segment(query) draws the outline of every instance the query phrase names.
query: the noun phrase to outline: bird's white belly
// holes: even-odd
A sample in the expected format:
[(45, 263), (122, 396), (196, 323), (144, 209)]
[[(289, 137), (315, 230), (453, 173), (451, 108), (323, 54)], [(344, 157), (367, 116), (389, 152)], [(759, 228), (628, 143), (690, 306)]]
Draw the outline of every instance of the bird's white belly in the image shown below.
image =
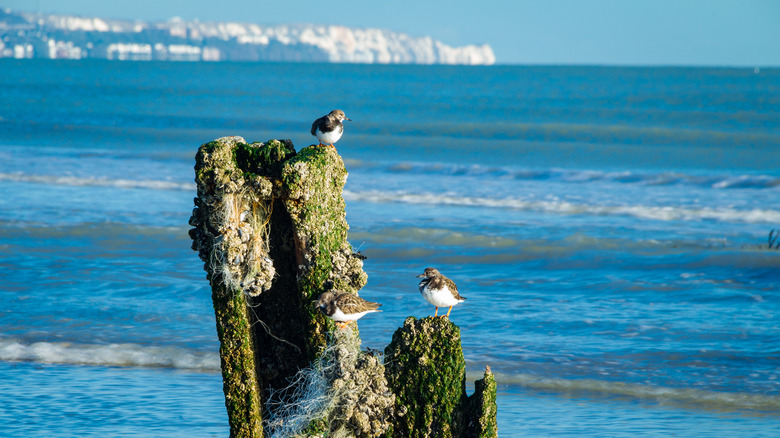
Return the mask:
[(317, 129), (316, 132), (316, 137), (324, 143), (331, 144), (335, 143), (339, 140), (343, 133), (343, 129), (336, 129), (328, 133), (324, 133)]
[(355, 321), (359, 319), (368, 313), (375, 312), (378, 310), (370, 310), (358, 313), (350, 314), (344, 314), (341, 310), (337, 308), (331, 317), (334, 320), (340, 322)]
[(437, 290), (433, 290), (428, 287), (425, 287), (422, 292), (423, 297), (431, 304), (437, 307), (449, 307), (455, 305), (463, 301), (455, 298), (447, 287)]

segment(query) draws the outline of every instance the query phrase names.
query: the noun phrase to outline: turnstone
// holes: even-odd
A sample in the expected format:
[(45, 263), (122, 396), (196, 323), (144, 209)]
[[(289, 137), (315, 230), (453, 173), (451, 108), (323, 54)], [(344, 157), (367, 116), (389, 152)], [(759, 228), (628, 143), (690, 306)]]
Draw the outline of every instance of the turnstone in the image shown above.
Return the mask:
[(319, 146), (323, 146), (329, 143), (329, 146), (334, 147), (333, 144), (339, 140), (343, 133), (343, 126), (342, 121), (347, 120), (351, 121), (342, 110), (333, 110), (328, 114), (314, 121), (311, 128), (311, 134), (317, 137), (319, 141)]
[(356, 321), (368, 313), (381, 311), (377, 308), (382, 304), (365, 300), (354, 294), (348, 293), (338, 293), (330, 291), (326, 291), (321, 294), (317, 302), (317, 306), (321, 312), (335, 321), (340, 328), (344, 328), (351, 321)]
[(440, 273), (437, 269), (429, 267), (425, 269), (424, 273), (416, 277), (422, 279), (419, 284), (419, 289), (424, 298), (436, 307), (436, 309), (434, 317), (438, 316), (438, 307), (450, 306), (446, 316), (448, 318), (453, 306), (465, 301), (467, 299), (458, 293), (457, 287), (453, 281)]

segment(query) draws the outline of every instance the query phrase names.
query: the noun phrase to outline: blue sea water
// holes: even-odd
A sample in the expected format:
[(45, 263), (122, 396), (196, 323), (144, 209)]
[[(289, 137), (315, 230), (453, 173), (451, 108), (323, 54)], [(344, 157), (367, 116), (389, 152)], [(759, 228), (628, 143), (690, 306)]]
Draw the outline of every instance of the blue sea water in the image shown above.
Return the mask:
[(309, 64), (232, 64), (84, 61), (0, 60), (0, 432), (8, 437), (221, 436), (228, 435), (210, 290), (186, 232), (192, 207), (194, 154), (200, 144), (222, 136), (239, 135), (251, 141), (290, 137), (299, 150), (315, 141), (307, 132), (313, 119), (337, 107), (353, 119), (337, 146), (350, 174), (345, 190), (351, 243), (364, 254), (369, 281), (360, 296), (383, 303), (383, 313), (364, 317), (359, 323), (364, 346), (382, 349), (407, 316), (426, 317), (434, 309), (418, 295), (415, 276), (432, 265), (456, 281), (467, 301), (453, 309), (451, 318), (460, 328), (471, 382), (490, 364), (499, 382), (498, 419), (500, 436), (780, 436), (780, 250), (768, 248), (770, 230), (780, 229), (780, 69), (677, 68), (388, 66)]

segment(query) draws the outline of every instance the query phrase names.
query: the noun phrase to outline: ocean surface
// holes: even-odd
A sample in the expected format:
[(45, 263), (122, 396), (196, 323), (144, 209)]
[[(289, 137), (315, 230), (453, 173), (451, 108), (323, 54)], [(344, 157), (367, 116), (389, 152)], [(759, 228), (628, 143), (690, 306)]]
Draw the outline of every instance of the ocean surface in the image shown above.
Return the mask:
[(251, 142), (290, 137), (298, 150), (316, 141), (308, 132), (312, 120), (338, 107), (352, 119), (337, 146), (350, 174), (344, 191), (352, 245), (364, 254), (369, 281), (360, 296), (384, 304), (382, 313), (365, 316), (359, 323), (364, 347), (383, 348), (407, 316), (427, 317), (434, 310), (418, 293), (416, 276), (431, 265), (454, 280), (467, 301), (453, 309), (450, 319), (460, 327), (470, 382), (489, 364), (497, 377), (499, 436), (603, 436), (780, 437), (780, 249), (769, 247), (771, 230), (780, 228), (780, 69), (405, 66), (12, 60), (0, 60), (0, 418), (3, 437), (224, 437), (228, 434), (210, 289), (186, 231), (195, 193), (193, 165), (198, 145), (223, 136), (239, 135)]

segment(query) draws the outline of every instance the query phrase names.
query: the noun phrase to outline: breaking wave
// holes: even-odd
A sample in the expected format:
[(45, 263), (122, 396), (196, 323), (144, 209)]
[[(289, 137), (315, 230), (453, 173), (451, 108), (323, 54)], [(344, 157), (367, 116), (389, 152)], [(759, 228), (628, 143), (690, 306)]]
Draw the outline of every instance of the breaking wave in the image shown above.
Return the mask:
[(83, 186), (110, 187), (126, 189), (172, 190), (179, 191), (194, 191), (197, 186), (193, 183), (186, 183), (162, 180), (142, 180), (97, 178), (44, 175), (37, 175), (0, 173), (0, 181), (31, 183), (43, 184), (61, 186)]
[(588, 170), (550, 169), (520, 169), (505, 167), (491, 167), (479, 165), (460, 165), (440, 163), (398, 163), (379, 166), (361, 162), (355, 164), (370, 166), (389, 173), (404, 173), (428, 175), (468, 176), (523, 180), (553, 181), (578, 183), (587, 182), (603, 182), (651, 186), (668, 185), (681, 185), (715, 189), (767, 189), (780, 188), (780, 177), (765, 175), (693, 175), (675, 172), (648, 173), (624, 171), (615, 172)]
[(725, 411), (746, 410), (763, 411), (776, 414), (780, 411), (780, 397), (758, 394), (722, 392), (690, 388), (676, 388), (605, 381), (593, 379), (573, 379), (545, 378), (524, 374), (504, 374), (496, 373), (496, 379), (499, 383), (510, 386), (514, 385), (534, 390), (551, 391), (561, 393), (597, 394), (607, 397), (628, 397), (634, 399), (651, 401), (662, 404), (684, 406), (695, 408)]
[(64, 342), (36, 342), (28, 344), (22, 343), (15, 340), (0, 340), (0, 360), (7, 361), (19, 361), (45, 363), (109, 366), (132, 367), (171, 368), (193, 370), (208, 372), (216, 372), (220, 370), (220, 360), (218, 354), (174, 347), (154, 347), (135, 344), (79, 344)]
[(396, 203), (491, 208), (500, 209), (508, 209), (568, 215), (619, 216), (628, 216), (644, 219), (667, 221), (679, 220), (688, 221), (710, 220), (741, 223), (780, 223), (780, 211), (765, 209), (744, 210), (731, 208), (709, 208), (633, 205), (619, 205), (609, 206), (580, 204), (559, 200), (530, 200), (518, 198), (491, 198), (447, 195), (443, 194), (375, 191), (353, 191), (345, 190), (343, 194), (347, 201), (378, 203)]
[[(625, 171), (615, 172), (588, 170), (554, 169), (521, 169), (506, 167), (493, 167), (478, 165), (461, 165), (441, 163), (387, 163), (381, 164), (345, 158), (349, 168), (372, 172), (398, 174), (462, 176), (498, 179), (546, 181), (578, 183), (601, 182), (650, 186), (681, 185), (721, 190), (726, 189), (780, 189), (780, 177), (765, 175), (693, 175), (673, 172), (653, 173), (645, 173)], [(193, 182), (180, 182), (165, 180), (144, 180), (45, 175), (35, 175), (20, 173), (0, 173), (0, 181), (25, 182), (55, 185), (78, 186), (96, 186), (126, 188), (138, 188), (160, 190), (194, 190), (196, 186)]]

